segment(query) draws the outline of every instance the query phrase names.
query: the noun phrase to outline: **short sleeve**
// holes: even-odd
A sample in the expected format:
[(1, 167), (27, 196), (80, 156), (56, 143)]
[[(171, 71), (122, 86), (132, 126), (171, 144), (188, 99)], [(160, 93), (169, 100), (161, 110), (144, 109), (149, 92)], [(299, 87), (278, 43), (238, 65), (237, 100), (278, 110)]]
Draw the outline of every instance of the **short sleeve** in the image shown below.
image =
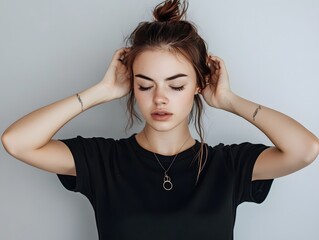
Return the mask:
[(261, 152), (268, 148), (267, 146), (260, 144), (243, 143), (239, 144), (230, 145), (229, 147), (231, 164), (234, 172), (235, 180), (234, 186), (235, 188), (235, 200), (237, 205), (243, 202), (249, 202), (262, 203), (266, 198), (270, 190), (273, 180), (274, 179), (264, 180), (258, 180), (252, 181), (253, 169), (256, 161)]
[(93, 200), (94, 193), (94, 189), (98, 187), (102, 184), (100, 180), (101, 172), (104, 168), (104, 163), (106, 152), (108, 150), (107, 145), (102, 139), (96, 138), (84, 138), (80, 136), (75, 138), (60, 140), (69, 148), (73, 156), (75, 164), (76, 172), (76, 176), (71, 176), (58, 174), (57, 176), (64, 187), (68, 190), (81, 193), (87, 197), (91, 200)]

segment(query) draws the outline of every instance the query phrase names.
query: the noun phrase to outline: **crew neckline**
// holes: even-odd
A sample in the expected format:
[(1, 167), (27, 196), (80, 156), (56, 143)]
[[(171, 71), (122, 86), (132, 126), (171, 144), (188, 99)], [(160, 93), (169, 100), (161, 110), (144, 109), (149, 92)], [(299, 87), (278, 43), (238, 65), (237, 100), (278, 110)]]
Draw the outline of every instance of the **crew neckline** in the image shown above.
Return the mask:
[[(198, 153), (200, 147), (200, 143), (196, 138), (195, 140), (195, 144), (194, 144), (190, 147), (180, 152), (177, 157), (175, 161), (179, 161), (186, 158), (189, 159), (191, 156), (192, 160), (197, 153)], [(133, 147), (145, 157), (153, 159), (154, 157), (154, 153), (144, 148), (137, 142), (136, 137), (137, 134), (135, 132), (129, 139), (129, 140)], [(164, 155), (156, 153), (157, 156), (164, 162), (171, 162), (173, 157), (176, 155)]]

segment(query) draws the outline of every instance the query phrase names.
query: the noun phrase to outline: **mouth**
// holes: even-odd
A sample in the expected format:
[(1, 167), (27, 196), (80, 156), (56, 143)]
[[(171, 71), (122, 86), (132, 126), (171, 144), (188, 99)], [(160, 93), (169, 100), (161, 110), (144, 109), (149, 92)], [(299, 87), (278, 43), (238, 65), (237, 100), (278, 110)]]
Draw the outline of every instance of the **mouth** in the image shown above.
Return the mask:
[(170, 119), (173, 114), (169, 112), (160, 110), (157, 110), (153, 112), (152, 111), (151, 115), (154, 120), (159, 121), (165, 121)]

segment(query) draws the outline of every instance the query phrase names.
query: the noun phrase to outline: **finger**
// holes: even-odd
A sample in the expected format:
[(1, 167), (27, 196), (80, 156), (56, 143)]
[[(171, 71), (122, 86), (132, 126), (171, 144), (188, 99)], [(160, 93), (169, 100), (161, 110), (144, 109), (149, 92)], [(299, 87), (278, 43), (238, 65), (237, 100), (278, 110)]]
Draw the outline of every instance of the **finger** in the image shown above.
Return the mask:
[(221, 69), (223, 72), (226, 71), (226, 68), (224, 60), (216, 56), (212, 56), (210, 57), (214, 62), (218, 62), (218, 63), (219, 68), (217, 69)]
[(206, 85), (213, 84), (211, 85), (215, 85), (219, 77), (220, 70), (220, 66), (218, 61), (213, 59), (212, 60), (213, 56), (208, 56), (208, 62), (207, 64), (210, 69), (210, 75), (206, 77)]
[(220, 69), (220, 61), (212, 56), (211, 56), (209, 60), (211, 66), (213, 66), (216, 70)]
[(211, 55), (213, 54), (208, 54), (207, 59), (207, 64), (209, 68), (211, 68), (212, 73), (213, 73), (217, 70), (220, 69), (219, 59), (215, 56)]
[(124, 58), (126, 53), (129, 52), (130, 49), (128, 48), (121, 48), (117, 50), (116, 50), (113, 56), (112, 61), (118, 61), (122, 62)]

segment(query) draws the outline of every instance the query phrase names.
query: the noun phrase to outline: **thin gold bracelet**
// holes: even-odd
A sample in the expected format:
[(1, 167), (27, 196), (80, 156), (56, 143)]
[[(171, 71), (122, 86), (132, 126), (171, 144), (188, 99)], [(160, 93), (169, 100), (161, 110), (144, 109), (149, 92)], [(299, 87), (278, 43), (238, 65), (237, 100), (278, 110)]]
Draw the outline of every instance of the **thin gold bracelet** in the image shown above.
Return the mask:
[(77, 92), (76, 96), (81, 105), (81, 112), (83, 112), (84, 111), (83, 104), (82, 100), (79, 94)]

